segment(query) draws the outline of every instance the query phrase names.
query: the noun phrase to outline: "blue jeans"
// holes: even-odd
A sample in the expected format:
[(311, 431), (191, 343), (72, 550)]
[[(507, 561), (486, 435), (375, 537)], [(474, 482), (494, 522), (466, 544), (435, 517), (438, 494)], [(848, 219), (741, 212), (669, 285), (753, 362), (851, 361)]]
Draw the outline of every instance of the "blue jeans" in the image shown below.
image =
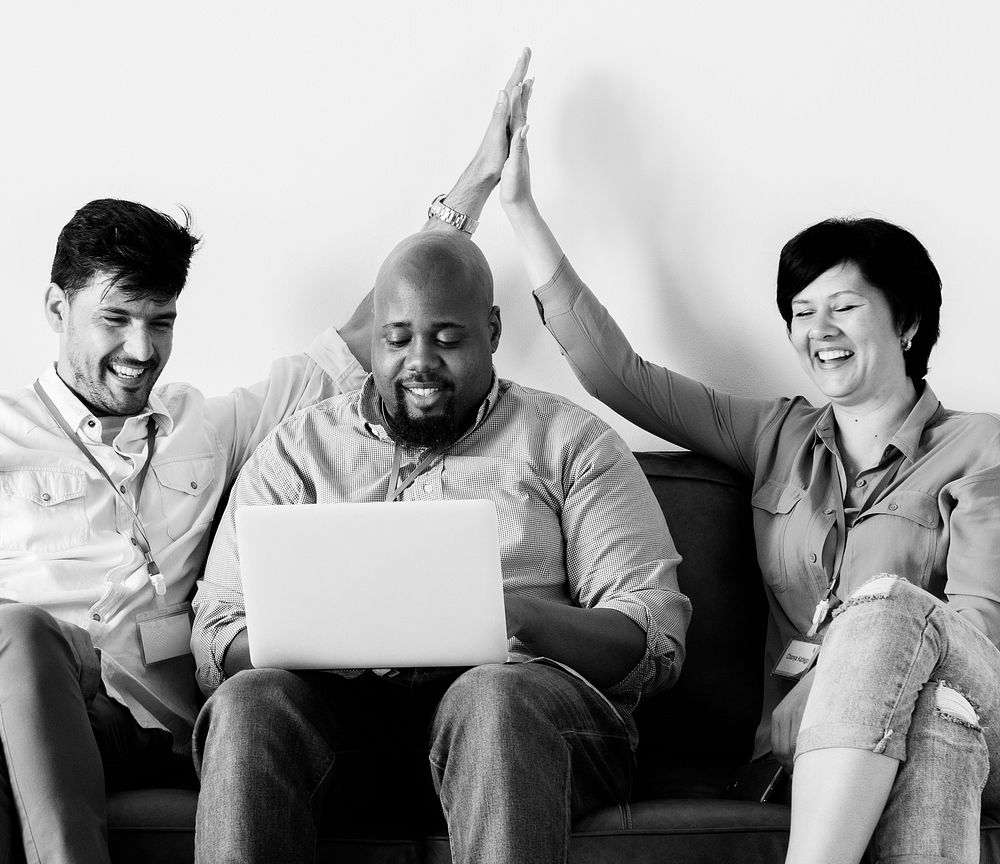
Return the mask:
[(884, 754), (901, 762), (887, 805), (877, 826), (871, 848), (876, 859), (897, 862), (979, 862), (981, 805), (1000, 805), (1000, 772), (989, 771), (1000, 755), (1000, 653), (980, 631), (924, 590), (904, 580), (884, 574), (864, 585), (844, 603), (826, 636), (797, 741), (796, 754), (828, 747), (861, 748)]
[(195, 726), (194, 753), (201, 780), (196, 829), (197, 862), (313, 862), (324, 802), (336, 783), (336, 759), (347, 751), (406, 747), (429, 752), (433, 780), (447, 820), (455, 862), (565, 862), (572, 819), (586, 810), (627, 799), (633, 762), (626, 729), (607, 703), (582, 682), (560, 669), (539, 663), (478, 666), (451, 678), (410, 686), (366, 674), (350, 681), (327, 673), (300, 673), (269, 669), (243, 671), (226, 681), (206, 703)]

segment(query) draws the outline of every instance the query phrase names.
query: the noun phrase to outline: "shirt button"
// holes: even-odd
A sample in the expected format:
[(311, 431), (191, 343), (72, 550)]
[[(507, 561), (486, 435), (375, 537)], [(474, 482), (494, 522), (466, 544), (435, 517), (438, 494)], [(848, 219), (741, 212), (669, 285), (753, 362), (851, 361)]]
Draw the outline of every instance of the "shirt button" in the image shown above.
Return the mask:
[(191, 481), (190, 484), (191, 489), (196, 490), (198, 487), (198, 483), (195, 481)]
[(87, 425), (89, 426), (87, 427), (93, 428), (96, 424), (94, 420), (90, 420)]
[(137, 541), (135, 537), (131, 537), (130, 540), (132, 545), (135, 546), (137, 545)]
[(123, 495), (126, 491), (126, 489), (125, 485), (122, 485), (118, 488), (120, 488), (120, 491)]
[(898, 510), (898, 504), (894, 503), (890, 503), (888, 506), (889, 511), (894, 511)]
[(828, 509), (824, 510), (824, 514), (828, 516), (833, 515), (834, 515), (835, 512), (833, 508), (826, 508)]
[(860, 478), (856, 481), (855, 485), (860, 488), (860, 487), (864, 487), (866, 484), (866, 480), (862, 478)]
[(817, 555), (816, 553), (812, 553), (809, 555), (809, 559), (810, 563), (816, 563), (818, 559), (817, 560)]
[(428, 494), (432, 493), (433, 488), (432, 484), (428, 483), (425, 483), (423, 487), (423, 491)]
[(46, 493), (42, 493), (41, 498), (43, 501), (47, 502), (51, 500), (51, 496), (49, 493), (45, 492)]
[(101, 615), (98, 613), (93, 613), (91, 616), (92, 620), (96, 622), (100, 622), (101, 620)]

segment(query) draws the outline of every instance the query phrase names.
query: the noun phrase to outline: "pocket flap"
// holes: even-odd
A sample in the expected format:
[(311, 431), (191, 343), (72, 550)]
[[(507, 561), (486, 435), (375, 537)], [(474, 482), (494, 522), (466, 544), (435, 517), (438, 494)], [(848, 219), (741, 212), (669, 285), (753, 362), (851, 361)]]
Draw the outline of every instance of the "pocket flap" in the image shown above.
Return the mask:
[(789, 484), (772, 481), (766, 481), (753, 496), (751, 502), (753, 506), (773, 514), (788, 514), (803, 495), (803, 491), (800, 487)]
[(915, 490), (897, 490), (887, 496), (868, 510), (865, 515), (870, 515), (878, 514), (900, 516), (908, 519), (926, 528), (935, 528), (940, 520), (940, 513), (937, 504), (937, 500), (933, 495)]
[(83, 472), (62, 470), (49, 468), (18, 468), (16, 469), (0, 469), (0, 494), (29, 500), (41, 507), (49, 507), (69, 500), (84, 497), (86, 490), (86, 476)]
[(215, 474), (213, 456), (207, 456), (161, 463), (153, 462), (151, 469), (161, 486), (194, 496), (199, 496), (212, 484)]

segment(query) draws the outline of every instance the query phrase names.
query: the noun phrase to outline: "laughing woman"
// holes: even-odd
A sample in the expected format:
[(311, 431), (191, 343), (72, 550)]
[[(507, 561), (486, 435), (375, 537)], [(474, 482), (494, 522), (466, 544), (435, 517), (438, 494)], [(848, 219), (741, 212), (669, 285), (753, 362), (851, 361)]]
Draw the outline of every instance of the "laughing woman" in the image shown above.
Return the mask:
[(538, 210), (530, 191), (525, 128), (515, 135), (500, 186), (501, 201), (514, 229), (543, 318), (585, 388), (627, 419), (677, 445), (715, 457), (752, 479), (755, 540), (770, 602), (768, 669), (778, 661), (793, 638), (807, 643), (812, 629), (823, 639), (817, 665), (794, 682), (769, 676), (755, 756), (770, 752), (793, 773), (791, 831), (787, 862), (859, 862), (870, 840), (876, 860), (978, 862), (980, 806), (1000, 803), (1000, 737), (1000, 448), (1000, 417), (945, 410), (925, 381), (928, 357), (938, 335), (941, 281), (924, 247), (909, 232), (880, 220), (829, 220), (804, 230), (785, 245), (778, 266), (777, 303), (799, 362), (829, 403), (816, 408), (802, 398), (762, 399), (726, 395), (639, 357), (601, 304), (573, 270)]

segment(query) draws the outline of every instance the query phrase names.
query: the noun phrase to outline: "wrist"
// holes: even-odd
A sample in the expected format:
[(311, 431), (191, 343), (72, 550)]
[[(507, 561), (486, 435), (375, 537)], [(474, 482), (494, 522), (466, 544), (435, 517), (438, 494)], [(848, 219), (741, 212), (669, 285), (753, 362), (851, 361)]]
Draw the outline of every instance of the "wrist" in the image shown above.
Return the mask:
[(521, 224), (525, 224), (536, 221), (541, 217), (537, 205), (530, 192), (511, 199), (501, 198), (501, 205), (507, 218), (515, 229)]

